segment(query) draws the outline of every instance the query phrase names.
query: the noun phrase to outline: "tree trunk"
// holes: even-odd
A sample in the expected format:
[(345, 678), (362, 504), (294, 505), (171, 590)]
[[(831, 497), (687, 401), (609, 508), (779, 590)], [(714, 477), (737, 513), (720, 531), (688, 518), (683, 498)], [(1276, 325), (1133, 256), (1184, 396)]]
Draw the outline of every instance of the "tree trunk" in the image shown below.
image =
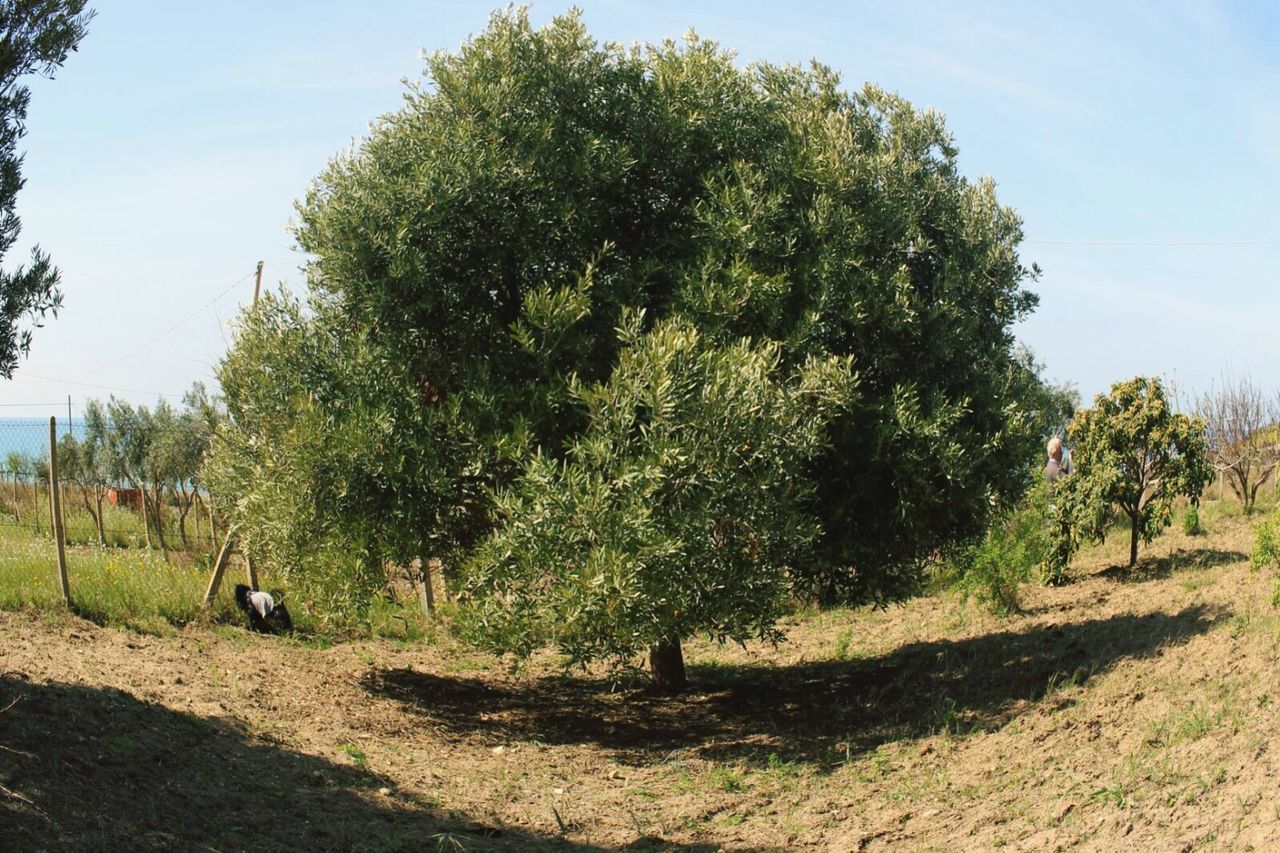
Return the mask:
[(81, 486), (80, 489), (84, 506), (94, 521), (95, 528), (99, 535), (100, 544), (105, 544), (102, 540), (101, 532), (102, 526), (99, 516), (95, 511), (89, 499), (89, 491), (90, 487), (85, 486)]
[(1137, 561), (1139, 541), (1139, 520), (1137, 516), (1131, 517), (1131, 542), (1129, 563), (1129, 567), (1135, 566)]
[(681, 645), (678, 637), (667, 637), (650, 647), (649, 656), (650, 670), (655, 686), (665, 691), (680, 692), (687, 686), (686, 674)]
[(97, 512), (95, 518), (99, 540), (102, 546), (106, 547), (105, 533), (103, 515), (103, 503), (107, 494), (104, 489), (98, 488), (95, 493), (95, 499), (97, 508)]
[(145, 545), (149, 551), (152, 547), (149, 502), (144, 484), (138, 484), (137, 489), (140, 501), (139, 506), (141, 511), (144, 528)]
[(190, 545), (186, 529), (186, 519), (192, 505), (192, 501), (187, 495), (185, 484), (180, 484), (180, 491), (177, 496), (178, 505), (180, 513), (179, 518), (179, 531), (183, 549), (185, 551), (190, 551)]
[(153, 503), (154, 519), (156, 528), (157, 536), (164, 559), (169, 560), (168, 550), (163, 528), (162, 502), (162, 486), (156, 485), (153, 496)]

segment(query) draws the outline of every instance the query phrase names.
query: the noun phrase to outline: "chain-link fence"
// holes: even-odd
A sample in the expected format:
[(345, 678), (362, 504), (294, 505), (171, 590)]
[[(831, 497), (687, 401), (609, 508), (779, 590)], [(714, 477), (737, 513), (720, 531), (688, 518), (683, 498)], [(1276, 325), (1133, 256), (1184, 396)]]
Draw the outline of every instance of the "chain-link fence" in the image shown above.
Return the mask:
[(47, 419), (0, 419), (0, 538), (52, 537), (51, 508), (49, 489), (49, 427)]
[[(119, 597), (171, 597), (183, 607), (177, 618), (201, 601), (202, 579), (225, 537), (225, 529), (213, 512), (209, 496), (190, 480), (142, 476), (126, 469), (124, 459), (86, 433), (82, 423), (56, 424), (51, 437), (50, 419), (0, 418), (0, 548), (0, 598), (9, 603), (39, 605), (47, 602), (58, 585), (59, 567), (52, 488), (56, 488), (64, 541), (65, 567), (70, 578), (71, 596), (79, 607), (112, 594), (111, 586)], [(117, 600), (111, 606), (125, 610), (140, 602)], [(56, 486), (52, 485), (51, 453), (56, 455)], [(140, 470), (146, 470), (146, 460), (138, 460)], [(77, 587), (78, 576), (87, 584)]]

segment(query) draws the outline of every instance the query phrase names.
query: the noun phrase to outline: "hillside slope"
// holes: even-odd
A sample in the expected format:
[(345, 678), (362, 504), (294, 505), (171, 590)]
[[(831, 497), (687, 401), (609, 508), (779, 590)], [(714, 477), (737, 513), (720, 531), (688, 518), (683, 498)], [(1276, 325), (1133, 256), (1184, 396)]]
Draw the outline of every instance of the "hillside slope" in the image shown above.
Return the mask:
[(956, 849), (1268, 849), (1280, 842), (1279, 619), (1270, 601), (1273, 579), (1249, 570), (1250, 527), (1222, 506), (1206, 510), (1208, 534), (1194, 539), (1172, 532), (1150, 547), (1136, 573), (1115, 570), (1126, 542), (1087, 552), (1070, 587), (1026, 589), (1023, 614), (999, 620), (947, 594), (888, 609), (805, 614), (793, 620), (780, 647), (690, 645), (692, 694), (676, 699), (617, 689), (594, 673), (562, 678), (549, 655), (515, 676), (500, 663), (451, 646), (356, 642), (329, 647), (251, 635), (239, 629), (192, 627), (165, 638), (135, 634), (63, 616), (0, 612), (0, 709), (0, 797), (0, 822), (17, 848), (368, 849), (664, 849)]

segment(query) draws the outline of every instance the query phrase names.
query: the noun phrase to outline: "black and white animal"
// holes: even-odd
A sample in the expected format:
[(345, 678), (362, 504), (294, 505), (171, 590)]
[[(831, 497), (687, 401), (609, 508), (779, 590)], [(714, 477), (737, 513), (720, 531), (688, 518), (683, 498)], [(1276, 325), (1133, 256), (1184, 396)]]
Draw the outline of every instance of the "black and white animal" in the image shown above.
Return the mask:
[(252, 590), (246, 584), (237, 584), (234, 593), (235, 600), (248, 617), (251, 630), (272, 634), (292, 631), (293, 627), (290, 615), (283, 601), (283, 596), (278, 603), (270, 593)]

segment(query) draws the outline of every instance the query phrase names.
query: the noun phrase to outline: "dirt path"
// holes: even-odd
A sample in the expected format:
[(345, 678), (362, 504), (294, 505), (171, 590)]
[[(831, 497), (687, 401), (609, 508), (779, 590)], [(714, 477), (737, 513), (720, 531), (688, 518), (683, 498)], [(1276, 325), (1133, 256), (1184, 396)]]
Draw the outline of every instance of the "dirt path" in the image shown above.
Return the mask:
[(363, 642), (320, 648), (225, 628), (191, 628), (169, 638), (134, 634), (64, 617), (0, 613), (0, 708), (0, 769), (0, 822), (18, 849), (681, 849), (1249, 849), (1273, 849), (1280, 840), (1280, 790), (1277, 786), (1280, 621), (1269, 601), (1272, 579), (1248, 571), (1248, 526), (1223, 518), (1211, 540), (1166, 536), (1136, 575), (1105, 569), (1115, 557), (1104, 549), (1084, 564), (1085, 580), (1061, 589), (1029, 589), (1024, 615), (1000, 621), (951, 598), (926, 598), (886, 611), (841, 611), (796, 618), (782, 647), (721, 648), (696, 643), (688, 652), (698, 691), (677, 700), (610, 688), (602, 678), (562, 678), (549, 658), (516, 677), (492, 660), (443, 646)]

